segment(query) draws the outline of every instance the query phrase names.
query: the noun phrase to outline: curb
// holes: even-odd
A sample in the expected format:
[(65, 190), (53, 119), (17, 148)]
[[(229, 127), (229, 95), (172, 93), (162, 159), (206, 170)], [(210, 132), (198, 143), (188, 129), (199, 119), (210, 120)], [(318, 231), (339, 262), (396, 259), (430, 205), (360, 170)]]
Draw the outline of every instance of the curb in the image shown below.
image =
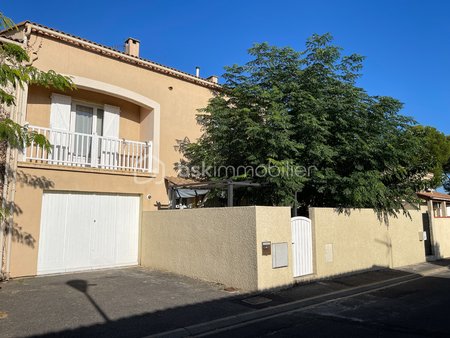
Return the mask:
[(234, 326), (239, 326), (288, 313), (298, 311), (325, 303), (366, 293), (370, 291), (374, 291), (401, 284), (423, 278), (449, 269), (450, 265), (422, 272), (418, 272), (404, 271), (411, 274), (405, 276), (397, 277), (382, 281), (367, 284), (312, 297), (249, 312), (238, 314), (180, 328), (151, 335), (147, 337), (171, 337), (171, 338), (199, 336), (222, 331)]

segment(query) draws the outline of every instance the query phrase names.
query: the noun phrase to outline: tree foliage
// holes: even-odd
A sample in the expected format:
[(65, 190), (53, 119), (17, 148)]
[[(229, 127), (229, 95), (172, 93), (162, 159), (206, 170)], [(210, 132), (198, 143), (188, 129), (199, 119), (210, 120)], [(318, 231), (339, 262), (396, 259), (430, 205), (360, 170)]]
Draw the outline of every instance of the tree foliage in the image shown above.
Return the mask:
[[(1, 161), (0, 166), (0, 172), (3, 190), (3, 176), (7, 169), (7, 148), (16, 149), (22, 149), (33, 142), (50, 151), (50, 144), (44, 135), (28, 130), (26, 126), (23, 126), (11, 119), (8, 112), (10, 108), (16, 105), (16, 99), (17, 89), (29, 85), (35, 84), (49, 88), (53, 88), (61, 90), (74, 89), (74, 86), (70, 78), (58, 74), (51, 70), (46, 72), (39, 70), (32, 65), (27, 51), (20, 45), (8, 42), (0, 41), (0, 157)], [(9, 29), (17, 29), (11, 20), (0, 12), (0, 30)], [(9, 212), (0, 206), (0, 217), (3, 218)]]
[[(74, 89), (72, 81), (68, 77), (60, 75), (51, 70), (46, 72), (39, 70), (31, 65), (29, 56), (26, 50), (19, 45), (12, 43), (4, 42), (0, 42), (0, 104), (4, 107), (10, 107), (15, 105), (16, 101), (16, 91), (18, 87), (22, 88), (26, 84), (35, 84), (49, 88), (49, 87), (61, 90)], [(19, 148), (28, 145), (32, 142), (48, 148), (49, 144), (47, 140), (42, 135), (29, 131), (24, 127), (16, 123), (2, 113), (3, 116), (0, 121), (0, 141), (6, 141), (10, 147)], [(10, 19), (0, 13), (0, 30), (7, 29), (16, 29)]]
[(427, 126), (414, 126), (413, 129), (414, 133), (422, 140), (427, 151), (428, 158), (432, 163), (432, 168), (430, 172), (434, 175), (430, 183), (433, 188), (436, 188), (444, 184), (447, 179), (448, 167), (447, 169), (450, 159), (450, 138), (433, 127)]
[[(332, 44), (332, 35), (314, 35), (306, 41), (306, 50), (299, 52), (287, 47), (281, 48), (264, 43), (254, 45), (249, 51), (250, 61), (242, 65), (234, 65), (225, 69), (223, 90), (219, 90), (197, 117), (204, 133), (196, 143), (186, 144), (181, 148), (188, 167), (201, 166), (238, 166), (275, 168), (280, 175), (266, 175), (262, 177), (251, 177), (246, 173), (230, 178), (230, 172), (217, 174), (210, 179), (252, 179), (265, 184), (262, 189), (243, 191), (237, 197), (253, 203), (275, 205), (292, 205), (297, 191), (299, 207), (322, 206), (342, 208), (355, 208), (370, 207), (382, 212), (395, 213), (403, 209), (404, 202), (417, 202), (415, 192), (425, 187), (429, 183), (423, 178), (432, 166), (420, 137), (410, 128), (415, 124), (414, 120), (399, 113), (403, 104), (392, 97), (370, 95), (356, 84), (364, 58), (356, 54), (344, 56), (341, 48)], [(305, 168), (304, 174), (293, 174), (288, 169), (296, 166)]]

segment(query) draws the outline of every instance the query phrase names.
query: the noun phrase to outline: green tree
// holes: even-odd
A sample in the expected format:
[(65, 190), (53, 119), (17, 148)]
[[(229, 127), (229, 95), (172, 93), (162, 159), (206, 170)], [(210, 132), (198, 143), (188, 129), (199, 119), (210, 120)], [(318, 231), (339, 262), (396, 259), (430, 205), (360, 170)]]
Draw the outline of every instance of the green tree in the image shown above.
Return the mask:
[[(450, 157), (446, 164), (444, 164), (443, 168), (444, 172), (444, 176), (443, 185), (444, 189), (449, 193), (450, 193)], [(447, 136), (447, 140), (450, 144), (450, 136)]]
[(436, 128), (428, 126), (414, 126), (413, 130), (422, 141), (427, 151), (427, 155), (433, 163), (432, 168), (430, 172), (434, 175), (430, 183), (433, 188), (437, 188), (443, 184), (447, 178), (448, 169), (447, 167), (450, 160), (450, 139), (443, 133), (437, 130)]
[[(396, 213), (403, 210), (404, 201), (417, 202), (415, 192), (425, 187), (427, 182), (424, 178), (431, 166), (424, 145), (411, 128), (415, 123), (412, 119), (399, 114), (403, 104), (394, 98), (382, 96), (371, 96), (356, 84), (362, 68), (363, 57), (354, 53), (344, 57), (340, 48), (332, 44), (331, 34), (313, 36), (307, 40), (305, 51), (298, 52), (290, 48), (280, 48), (263, 43), (254, 45), (249, 51), (251, 60), (243, 65), (234, 65), (225, 69), (223, 90), (219, 90), (197, 117), (204, 133), (197, 143), (184, 144), (181, 149), (189, 169), (198, 166), (242, 166), (254, 168), (263, 166), (276, 174), (257, 177), (242, 173), (233, 178), (231, 172), (216, 172), (212, 179), (252, 179), (264, 184), (263, 189), (243, 190), (236, 198), (256, 203), (274, 205), (292, 205), (297, 191), (299, 207), (324, 206), (343, 208), (371, 207), (380, 212)], [(293, 174), (288, 168), (306, 168), (306, 174)]]
[[(49, 149), (50, 145), (48, 140), (42, 135), (38, 133), (30, 131), (25, 127), (14, 121), (10, 117), (8, 112), (10, 108), (16, 104), (16, 93), (18, 88), (23, 88), (24, 85), (38, 85), (63, 90), (74, 89), (72, 81), (67, 77), (58, 74), (52, 70), (45, 72), (39, 70), (32, 65), (27, 51), (19, 44), (3, 40), (0, 43), (0, 149), (2, 153), (1, 174), (4, 175), (6, 166), (9, 160), (6, 156), (6, 148), (22, 150), (21, 149), (33, 142), (46, 148)], [(9, 29), (17, 29), (9, 18), (0, 13), (0, 30)], [(3, 214), (3, 209), (0, 209), (0, 214)]]
[[(60, 75), (53, 71), (43, 72), (34, 67), (30, 63), (30, 58), (26, 51), (19, 45), (2, 41), (0, 44), (0, 104), (7, 107), (15, 105), (15, 94), (18, 87), (22, 87), (26, 84), (35, 84), (47, 87), (52, 87), (60, 90), (73, 89), (72, 81), (67, 77)], [(32, 141), (40, 145), (48, 147), (48, 142), (43, 135), (29, 131), (9, 118), (2, 114), (3, 116), (0, 122), (0, 141), (6, 141), (10, 147), (16, 148), (20, 148), (28, 144)], [(12, 21), (0, 12), (0, 30), (9, 29), (15, 29)]]

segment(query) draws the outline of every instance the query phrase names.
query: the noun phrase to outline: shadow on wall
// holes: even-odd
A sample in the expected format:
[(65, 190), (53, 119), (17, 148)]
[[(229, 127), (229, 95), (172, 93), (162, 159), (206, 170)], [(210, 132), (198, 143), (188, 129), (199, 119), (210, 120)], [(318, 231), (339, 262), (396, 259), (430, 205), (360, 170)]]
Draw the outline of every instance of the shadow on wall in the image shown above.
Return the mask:
[[(434, 258), (437, 259), (442, 259), (444, 258), (442, 254), (441, 253), (440, 247), (439, 243), (435, 243), (433, 247), (434, 249)], [(435, 262), (430, 262), (433, 263)]]
[[(189, 326), (203, 323), (225, 317), (243, 313), (248, 313), (255, 310), (268, 308), (298, 300), (324, 295), (331, 292), (340, 291), (357, 286), (363, 286), (376, 282), (380, 282), (393, 278), (419, 275), (399, 270), (385, 269), (381, 271), (375, 265), (373, 270), (368, 275), (366, 270), (340, 276), (335, 276), (312, 282), (300, 284), (293, 287), (233, 295), (204, 302), (191, 303), (187, 305), (181, 305), (113, 320), (106, 315), (110, 311), (114, 312), (114, 309), (102, 309), (88, 293), (89, 287), (95, 287), (102, 288), (102, 285), (91, 284), (86, 280), (70, 280), (66, 284), (80, 292), (91, 304), (104, 320), (102, 323), (38, 335), (38, 337), (53, 337), (68, 336), (72, 337), (85, 336), (115, 336), (138, 337), (152, 335)], [(269, 303), (252, 304), (243, 301), (255, 296), (259, 296), (270, 299)], [(114, 290), (114, 297), (123, 297), (127, 296), (127, 290)], [(149, 284), (148, 296), (154, 292)], [(322, 281), (333, 279), (328, 284)], [(450, 264), (447, 260), (445, 265)], [(98, 292), (104, 293), (103, 289)], [(149, 301), (154, 298), (149, 297)]]
[(376, 243), (381, 244), (381, 245), (386, 247), (386, 258), (389, 263), (389, 266), (393, 267), (393, 248), (391, 239), (388, 234), (385, 234), (386, 238), (385, 240), (380, 239), (376, 238), (374, 240)]
[[(32, 248), (35, 248), (36, 239), (29, 233), (23, 230), (26, 225), (18, 224), (17, 222), (9, 221), (5, 228), (5, 233), (12, 236), (12, 240), (18, 243), (24, 244)], [(54, 187), (54, 182), (50, 180), (43, 176), (32, 175), (25, 173), (21, 170), (16, 171), (16, 184), (26, 185), (32, 187), (36, 189), (49, 189)], [(18, 205), (13, 202), (7, 202), (4, 207), (7, 211), (8, 215), (13, 217), (22, 214), (23, 212), (22, 208)]]
[(54, 182), (50, 180), (43, 176), (31, 175), (26, 173), (21, 170), (18, 170), (16, 176), (17, 183), (24, 185), (30, 186), (36, 188), (45, 189), (49, 189), (54, 187)]
[(5, 233), (8, 235), (12, 234), (10, 235), (12, 236), (12, 240), (18, 243), (24, 244), (32, 248), (34, 248), (35, 247), (36, 239), (29, 233), (23, 230), (23, 227), (18, 224), (19, 223), (14, 222), (10, 223), (6, 226)]

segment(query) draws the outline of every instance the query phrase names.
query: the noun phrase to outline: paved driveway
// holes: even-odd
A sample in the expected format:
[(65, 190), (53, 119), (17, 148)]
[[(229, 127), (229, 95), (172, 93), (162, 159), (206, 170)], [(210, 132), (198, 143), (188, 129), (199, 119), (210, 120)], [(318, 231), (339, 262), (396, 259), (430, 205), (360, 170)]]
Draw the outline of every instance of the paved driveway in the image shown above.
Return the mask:
[(90, 336), (118, 336), (137, 337), (178, 327), (193, 322), (209, 320), (238, 311), (249, 310), (240, 304), (224, 300), (231, 295), (224, 291), (222, 286), (172, 274), (136, 267), (130, 268), (31, 278), (11, 281), (0, 285), (0, 312), (6, 312), (6, 317), (0, 320), (0, 337), (11, 337), (39, 335)]

